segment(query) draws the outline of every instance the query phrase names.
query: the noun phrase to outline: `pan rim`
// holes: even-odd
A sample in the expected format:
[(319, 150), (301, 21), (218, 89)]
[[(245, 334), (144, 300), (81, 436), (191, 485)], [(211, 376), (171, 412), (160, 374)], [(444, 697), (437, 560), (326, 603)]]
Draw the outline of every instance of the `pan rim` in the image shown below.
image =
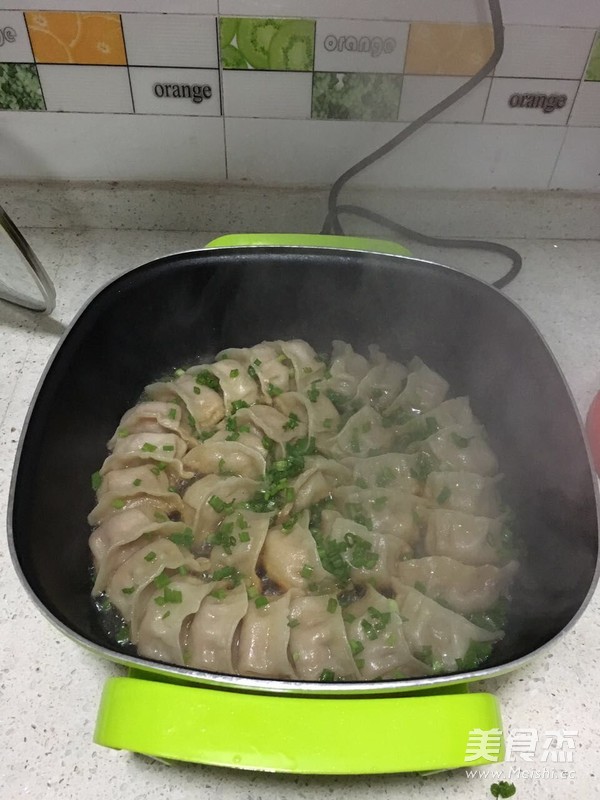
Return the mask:
[(349, 697), (400, 694), (417, 691), (435, 691), (448, 687), (501, 676), (525, 665), (551, 647), (574, 627), (587, 608), (600, 580), (600, 550), (597, 554), (594, 572), (587, 591), (579, 607), (563, 628), (541, 646), (518, 658), (497, 666), (447, 675), (389, 681), (375, 681), (328, 683), (267, 679), (214, 673), (166, 664), (116, 651), (92, 641), (74, 630), (55, 615), (36, 593), (23, 571), (16, 550), (13, 523), (15, 494), (21, 456), (34, 408), (47, 376), (64, 343), (82, 317), (101, 294), (120, 281), (127, 280), (135, 271), (159, 267), (176, 259), (218, 257), (220, 253), (226, 254), (262, 251), (275, 252), (304, 251), (318, 255), (323, 251), (344, 256), (349, 253), (379, 260), (416, 264), (452, 272), (460, 279), (475, 283), (501, 297), (525, 318), (545, 348), (565, 388), (581, 434), (591, 475), (596, 512), (596, 533), (600, 534), (600, 493), (581, 416), (563, 372), (547, 342), (536, 324), (517, 302), (492, 285), (455, 267), (412, 256), (367, 251), (350, 247), (328, 246), (250, 244), (176, 251), (131, 268), (105, 282), (80, 307), (58, 341), (46, 364), (35, 389), (24, 420), (14, 460), (8, 499), (7, 522), (9, 552), (13, 566), (21, 583), (34, 604), (46, 619), (70, 639), (113, 663), (161, 676), (215, 688), (272, 694)]

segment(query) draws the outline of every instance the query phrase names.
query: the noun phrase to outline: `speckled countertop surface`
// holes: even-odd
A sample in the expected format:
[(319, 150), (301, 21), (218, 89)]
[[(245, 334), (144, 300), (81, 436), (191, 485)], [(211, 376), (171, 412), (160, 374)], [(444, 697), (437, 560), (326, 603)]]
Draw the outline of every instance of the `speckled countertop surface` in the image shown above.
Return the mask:
[[(106, 678), (121, 670), (96, 658), (58, 633), (33, 606), (15, 575), (5, 541), (0, 547), (0, 799), (54, 800), (124, 798), (128, 800), (200, 798), (226, 800), (272, 800), (290, 797), (362, 799), (376, 796), (386, 800), (403, 797), (442, 798), (490, 798), (491, 774), (469, 778), (463, 771), (426, 776), (404, 775), (373, 777), (308, 777), (252, 773), (192, 765), (165, 765), (140, 756), (100, 748), (91, 741), (101, 688)], [(62, 331), (89, 295), (107, 280), (156, 256), (202, 245), (212, 237), (209, 233), (45, 229), (27, 230), (31, 242), (56, 284), (59, 299), (52, 319), (44, 319), (0, 302), (0, 340), (2, 344), (0, 494), (4, 519), (13, 462), (24, 418), (39, 376)], [(579, 622), (548, 654), (510, 676), (485, 684), (501, 701), (505, 722), (515, 729), (534, 728), (542, 738), (548, 731), (577, 731), (571, 763), (543, 762), (541, 746), (530, 762), (519, 758), (502, 770), (517, 785), (517, 798), (597, 798), (600, 775), (599, 680), (600, 642), (600, 601), (597, 593)], [(546, 239), (512, 241), (524, 256), (524, 272), (506, 291), (534, 319), (554, 352), (583, 414), (600, 385), (600, 241), (566, 241)], [(454, 252), (437, 258), (492, 280), (505, 266), (495, 258)], [(570, 777), (544, 777), (543, 768), (567, 768)], [(431, 257), (436, 252), (418, 247), (416, 254)], [(522, 770), (542, 772), (539, 778)]]

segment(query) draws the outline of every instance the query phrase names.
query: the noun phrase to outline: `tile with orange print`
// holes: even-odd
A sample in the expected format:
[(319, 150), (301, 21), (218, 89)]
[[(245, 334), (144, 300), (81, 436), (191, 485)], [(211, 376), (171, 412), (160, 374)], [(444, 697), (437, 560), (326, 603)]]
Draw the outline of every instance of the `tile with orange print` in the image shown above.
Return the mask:
[(411, 23), (405, 65), (405, 74), (424, 75), (470, 76), (477, 72), (485, 63), (493, 51), (493, 33), (490, 25), (447, 24), (440, 23)]
[(126, 58), (120, 18), (119, 14), (83, 12), (52, 12), (38, 11), (25, 14), (33, 51), (37, 62), (52, 64), (126, 65)]

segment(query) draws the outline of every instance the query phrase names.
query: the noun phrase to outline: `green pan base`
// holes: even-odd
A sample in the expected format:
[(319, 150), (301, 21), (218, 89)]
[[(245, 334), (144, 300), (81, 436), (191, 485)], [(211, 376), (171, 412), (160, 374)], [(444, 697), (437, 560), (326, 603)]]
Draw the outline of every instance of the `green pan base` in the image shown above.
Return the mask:
[[(103, 746), (136, 752), (159, 758), (254, 770), (314, 774), (367, 774), (439, 770), (488, 764), (489, 760), (481, 758), (465, 761), (469, 732), (477, 728), (484, 731), (502, 728), (499, 707), (495, 696), (485, 693), (451, 693), (413, 696), (332, 698), (254, 694), (186, 686), (135, 678), (111, 678), (105, 685), (93, 741)], [(502, 747), (494, 760), (502, 761)]]

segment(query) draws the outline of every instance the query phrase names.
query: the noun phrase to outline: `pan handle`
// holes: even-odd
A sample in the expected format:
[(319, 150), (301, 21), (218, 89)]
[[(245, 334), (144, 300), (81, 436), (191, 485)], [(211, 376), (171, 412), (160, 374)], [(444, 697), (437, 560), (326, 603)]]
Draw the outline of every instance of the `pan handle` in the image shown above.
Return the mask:
[(399, 244), (385, 240), (367, 238), (313, 234), (273, 234), (244, 233), (226, 235), (213, 240), (207, 244), (206, 248), (236, 247), (281, 246), (308, 247), (338, 248), (348, 250), (375, 252), (396, 255), (411, 256), (410, 251)]
[(368, 774), (431, 771), (484, 765), (504, 759), (501, 718), (497, 699), (489, 693), (468, 693), (461, 684), (444, 692), (393, 696), (316, 697), (244, 693), (130, 677), (110, 678), (104, 687), (94, 738), (97, 744), (165, 759), (254, 770), (311, 774)]

